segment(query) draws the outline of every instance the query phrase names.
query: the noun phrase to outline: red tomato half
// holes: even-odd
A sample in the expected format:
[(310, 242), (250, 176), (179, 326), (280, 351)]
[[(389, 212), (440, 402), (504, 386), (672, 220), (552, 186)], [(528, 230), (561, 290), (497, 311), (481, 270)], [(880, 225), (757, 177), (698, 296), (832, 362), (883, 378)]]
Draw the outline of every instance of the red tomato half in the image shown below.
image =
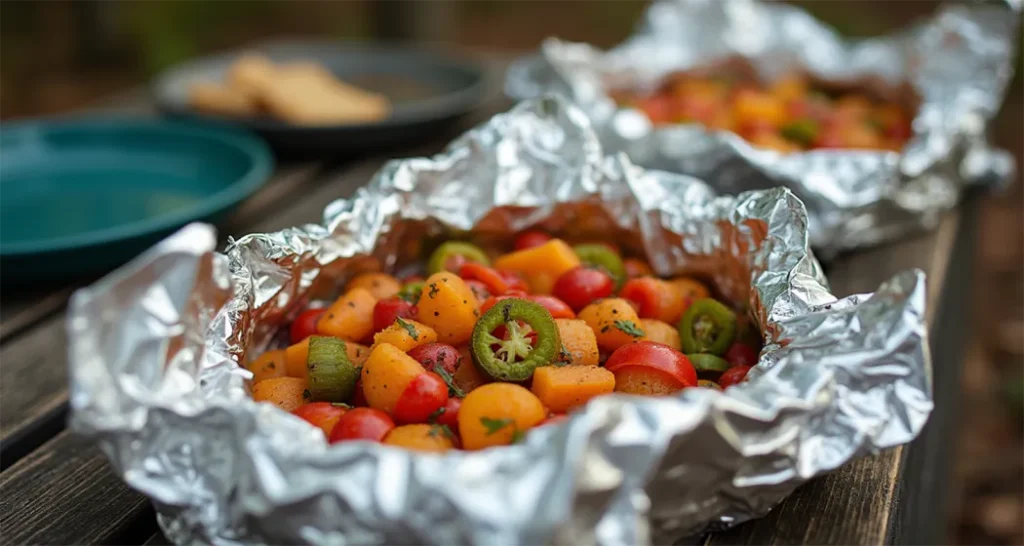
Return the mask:
[(408, 351), (408, 355), (419, 362), (425, 369), (436, 373), (435, 367), (439, 365), (450, 374), (454, 374), (458, 367), (461, 356), (458, 350), (453, 346), (443, 343), (430, 343), (418, 346)]
[(417, 315), (417, 309), (413, 304), (399, 298), (395, 297), (378, 301), (375, 306), (373, 312), (373, 329), (374, 333), (380, 332), (395, 322), (398, 317), (415, 319)]
[(445, 406), (449, 398), (447, 385), (438, 374), (428, 371), (414, 378), (400, 396), (393, 412), (395, 420), (401, 423), (426, 423), (431, 414)]
[(507, 285), (506, 293), (516, 291), (521, 291), (526, 292), (529, 288), (525, 281), (518, 273), (502, 270), (497, 270), (497, 272), (505, 281)]
[(749, 346), (736, 341), (727, 351), (724, 356), (725, 360), (734, 366), (751, 366), (756, 365), (758, 358), (758, 352)]
[(293, 414), (320, 428), (324, 433), (326, 437), (330, 437), (331, 431), (342, 416), (347, 412), (347, 408), (327, 402), (313, 402), (301, 406), (293, 411)]
[(367, 440), (379, 442), (395, 427), (395, 423), (385, 412), (370, 408), (354, 408), (343, 415), (334, 427), (330, 435), (330, 443), (355, 440)]
[(724, 389), (739, 383), (743, 381), (748, 373), (753, 368), (750, 366), (737, 365), (723, 372), (718, 381), (719, 385)]
[(585, 267), (576, 267), (560, 276), (553, 287), (553, 294), (574, 310), (578, 312), (595, 300), (608, 297), (613, 293), (615, 284), (611, 276), (602, 270)]
[(441, 425), (446, 425), (453, 431), (458, 431), (458, 414), (461, 407), (462, 399), (455, 397), (451, 397), (445, 405), (444, 410), (441, 415), (437, 417), (436, 422)]
[(542, 306), (550, 312), (553, 318), (566, 318), (571, 319), (576, 318), (575, 312), (564, 302), (557, 297), (544, 295), (528, 295), (526, 299)]
[(515, 250), (524, 250), (542, 245), (553, 238), (546, 233), (539, 231), (526, 231), (517, 236), (514, 245)]
[(648, 367), (665, 373), (680, 382), (684, 386), (696, 386), (698, 380), (695, 368), (684, 354), (666, 345), (648, 341), (640, 341), (635, 343), (625, 345), (614, 351), (605, 363), (605, 368), (609, 371), (614, 373), (618, 370), (633, 366)]
[(485, 313), (496, 304), (500, 301), (510, 298), (518, 298), (525, 299), (529, 296), (525, 292), (517, 291), (512, 291), (508, 293), (491, 297), (482, 304), (479, 310), (481, 315)]
[(326, 311), (326, 309), (309, 309), (299, 314), (291, 325), (290, 332), (291, 344), (297, 344), (310, 336), (316, 334), (316, 329), (317, 323), (320, 318)]

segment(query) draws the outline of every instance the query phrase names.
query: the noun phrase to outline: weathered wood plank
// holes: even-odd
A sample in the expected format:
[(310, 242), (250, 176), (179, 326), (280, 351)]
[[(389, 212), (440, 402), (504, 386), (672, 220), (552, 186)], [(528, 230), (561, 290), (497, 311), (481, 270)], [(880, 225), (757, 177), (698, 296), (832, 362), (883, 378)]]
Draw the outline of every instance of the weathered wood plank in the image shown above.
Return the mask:
[[(856, 461), (804, 485), (766, 516), (709, 537), (707, 544), (887, 544), (895, 532), (896, 516), (901, 488), (900, 478), (904, 465), (906, 448), (900, 447)], [(830, 268), (830, 281), (834, 293), (841, 296), (871, 291), (893, 274), (909, 268), (920, 268), (928, 274), (928, 299), (927, 316), (930, 332), (934, 333), (941, 295), (946, 284), (949, 266), (961, 221), (959, 211), (947, 215), (936, 232), (841, 257)]]
[(5, 544), (121, 544), (140, 543), (152, 532), (152, 524), (138, 525), (153, 519), (152, 509), (147, 499), (133, 491), (113, 475), (105, 455), (87, 441), (66, 431), (59, 434), (34, 453), (21, 460), (0, 475), (0, 534)]

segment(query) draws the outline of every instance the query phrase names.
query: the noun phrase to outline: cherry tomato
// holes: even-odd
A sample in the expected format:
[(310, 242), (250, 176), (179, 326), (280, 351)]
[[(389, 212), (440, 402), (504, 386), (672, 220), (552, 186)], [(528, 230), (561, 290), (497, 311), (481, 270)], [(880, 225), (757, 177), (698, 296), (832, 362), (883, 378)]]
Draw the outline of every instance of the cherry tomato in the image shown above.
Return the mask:
[(503, 294), (508, 291), (509, 287), (504, 277), (495, 270), (487, 266), (478, 263), (470, 262), (462, 265), (459, 270), (459, 276), (466, 280), (472, 280), (481, 282), (491, 294)]
[(457, 418), (462, 402), (462, 398), (451, 397), (445, 405), (444, 410), (436, 419), (437, 424), (446, 425), (453, 431), (458, 431), (458, 423)]
[(648, 341), (640, 341), (635, 343), (624, 345), (613, 352), (604, 365), (606, 369), (614, 373), (618, 370), (633, 366), (645, 367), (660, 371), (670, 376), (685, 386), (697, 386), (697, 376), (695, 368), (685, 355), (666, 345)]
[(366, 440), (381, 442), (388, 432), (395, 428), (395, 422), (384, 412), (376, 409), (360, 407), (348, 411), (340, 418), (330, 434), (330, 443), (355, 440)]
[(627, 278), (632, 278), (653, 275), (653, 271), (649, 264), (642, 260), (635, 258), (628, 258), (624, 260), (624, 265)]
[(458, 350), (453, 346), (443, 343), (428, 343), (414, 348), (406, 353), (411, 357), (419, 362), (426, 370), (436, 372), (436, 366), (443, 368), (447, 373), (451, 374), (455, 373), (461, 360), (461, 356)]
[(628, 300), (637, 311), (638, 317), (657, 319), (671, 324), (677, 322), (688, 305), (684, 300), (683, 294), (668, 282), (652, 277), (641, 277), (628, 280), (620, 290), (619, 297)]
[(326, 311), (326, 309), (308, 309), (299, 314), (291, 325), (290, 332), (291, 343), (294, 345), (302, 341), (308, 337), (316, 334), (316, 329), (317, 323), (320, 318)]
[(758, 358), (758, 353), (754, 349), (747, 345), (738, 342), (734, 342), (725, 353), (724, 357), (732, 366), (751, 366), (756, 365)]
[(466, 284), (472, 291), (477, 301), (486, 301), (491, 295), (491, 293), (487, 286), (482, 282), (477, 280), (465, 280)]
[(374, 333), (380, 332), (395, 322), (396, 318), (416, 318), (417, 314), (417, 308), (411, 303), (396, 297), (378, 301), (373, 310), (373, 329)]
[(351, 405), (354, 407), (366, 407), (369, 405), (362, 387), (361, 380), (362, 379), (358, 379), (355, 387), (351, 401)]
[(542, 245), (553, 238), (546, 233), (539, 231), (527, 231), (518, 235), (515, 241), (514, 246), (515, 250), (524, 250)]
[(736, 365), (721, 374), (718, 383), (722, 389), (724, 389), (743, 381), (747, 374), (752, 368), (752, 366)]
[(393, 413), (395, 420), (401, 423), (426, 423), (430, 415), (446, 405), (449, 398), (448, 386), (438, 374), (429, 371), (419, 375), (413, 379), (403, 392), (398, 400)]
[(528, 286), (523, 278), (517, 273), (511, 271), (497, 270), (497, 272), (505, 281), (507, 285), (506, 293), (514, 291), (521, 291), (525, 292), (528, 291)]
[(575, 311), (579, 311), (597, 299), (608, 297), (613, 293), (615, 285), (614, 280), (603, 270), (585, 267), (578, 267), (568, 271), (559, 277), (553, 288), (553, 294), (564, 302)]
[(346, 407), (328, 402), (313, 402), (301, 406), (293, 411), (293, 414), (320, 428), (324, 433), (326, 437), (330, 437), (331, 432), (338, 421), (347, 411)]
[(576, 318), (576, 314), (567, 304), (557, 297), (544, 295), (528, 295), (526, 299), (542, 306), (549, 311), (553, 318), (566, 318), (571, 319)]

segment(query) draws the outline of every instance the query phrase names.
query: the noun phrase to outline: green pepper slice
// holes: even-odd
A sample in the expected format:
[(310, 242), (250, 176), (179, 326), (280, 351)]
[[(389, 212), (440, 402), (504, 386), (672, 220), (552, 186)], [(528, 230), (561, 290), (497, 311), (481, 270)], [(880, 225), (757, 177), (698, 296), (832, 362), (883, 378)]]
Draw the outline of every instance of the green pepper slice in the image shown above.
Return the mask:
[(698, 374), (705, 374), (709, 375), (722, 373), (731, 367), (728, 361), (716, 355), (705, 353), (686, 354)]
[(780, 135), (784, 138), (790, 141), (803, 146), (811, 146), (817, 137), (818, 131), (818, 125), (813, 119), (800, 119), (783, 126), (780, 130)]
[(349, 399), (354, 391), (359, 373), (354, 365), (347, 356), (346, 345), (344, 341), (338, 338), (325, 336), (310, 336), (309, 341), (309, 347), (307, 360), (308, 378), (308, 389), (311, 395), (312, 401), (335, 402), (343, 402)]
[(437, 247), (428, 259), (427, 267), (428, 273), (432, 274), (447, 270), (457, 273), (462, 264), (468, 262), (474, 262), (490, 266), (490, 261), (484, 251), (478, 246), (466, 242), (450, 241), (444, 243)]
[(593, 243), (589, 244), (582, 244), (574, 246), (573, 249), (580, 261), (588, 265), (598, 267), (605, 270), (612, 278), (615, 283), (615, 289), (618, 290), (626, 280), (626, 271), (624, 263), (620, 256), (609, 248), (601, 244)]
[(402, 286), (397, 294), (399, 298), (414, 304), (418, 301), (425, 285), (424, 281), (416, 281), (407, 283)]
[[(495, 380), (516, 382), (530, 379), (536, 367), (550, 364), (558, 358), (562, 346), (557, 326), (549, 311), (539, 304), (521, 298), (508, 298), (498, 302), (479, 318), (473, 330), (470, 347), (474, 362), (486, 373)], [(505, 339), (500, 339), (491, 332), (503, 324), (506, 329)], [(536, 334), (536, 341), (531, 345), (529, 336), (532, 332)], [(497, 350), (491, 348), (495, 345), (499, 346)]]
[(684, 313), (678, 325), (684, 354), (701, 353), (708, 353), (719, 356), (723, 355), (735, 339), (737, 320), (735, 314), (727, 307), (714, 299), (707, 298), (694, 301)]

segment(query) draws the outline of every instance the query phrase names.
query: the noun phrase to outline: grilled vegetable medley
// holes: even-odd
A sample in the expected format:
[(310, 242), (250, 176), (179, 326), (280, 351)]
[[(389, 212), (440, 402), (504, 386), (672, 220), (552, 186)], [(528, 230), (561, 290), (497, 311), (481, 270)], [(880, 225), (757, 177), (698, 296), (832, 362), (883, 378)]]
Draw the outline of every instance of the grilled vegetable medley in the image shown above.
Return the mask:
[(620, 105), (634, 107), (644, 112), (655, 125), (682, 123), (699, 123), (709, 128), (735, 132), (754, 145), (786, 153), (812, 149), (829, 148), (900, 150), (911, 135), (911, 116), (899, 103), (874, 100), (862, 92), (838, 92), (813, 85), (806, 77), (791, 75), (764, 86), (752, 78), (733, 73), (713, 75), (677, 74), (667, 78), (653, 94), (626, 92), (613, 93)]
[(297, 316), (289, 331), (291, 346), (262, 354), (247, 365), (253, 376), (252, 394), (256, 400), (273, 403), (321, 428), (329, 441), (370, 440), (422, 451), (473, 450), (516, 443), (532, 428), (556, 421), (596, 396), (616, 392), (638, 395), (668, 395), (686, 388), (724, 389), (741, 381), (757, 360), (761, 338), (746, 314), (712, 298), (708, 286), (691, 277), (655, 278), (646, 262), (633, 258), (623, 259), (616, 247), (602, 243), (572, 245), (541, 232), (521, 233), (512, 251), (495, 256), (468, 242), (445, 242), (426, 261), (426, 275), (399, 279), (384, 273), (364, 273), (351, 280), (340, 297), (325, 308), (310, 308)]

